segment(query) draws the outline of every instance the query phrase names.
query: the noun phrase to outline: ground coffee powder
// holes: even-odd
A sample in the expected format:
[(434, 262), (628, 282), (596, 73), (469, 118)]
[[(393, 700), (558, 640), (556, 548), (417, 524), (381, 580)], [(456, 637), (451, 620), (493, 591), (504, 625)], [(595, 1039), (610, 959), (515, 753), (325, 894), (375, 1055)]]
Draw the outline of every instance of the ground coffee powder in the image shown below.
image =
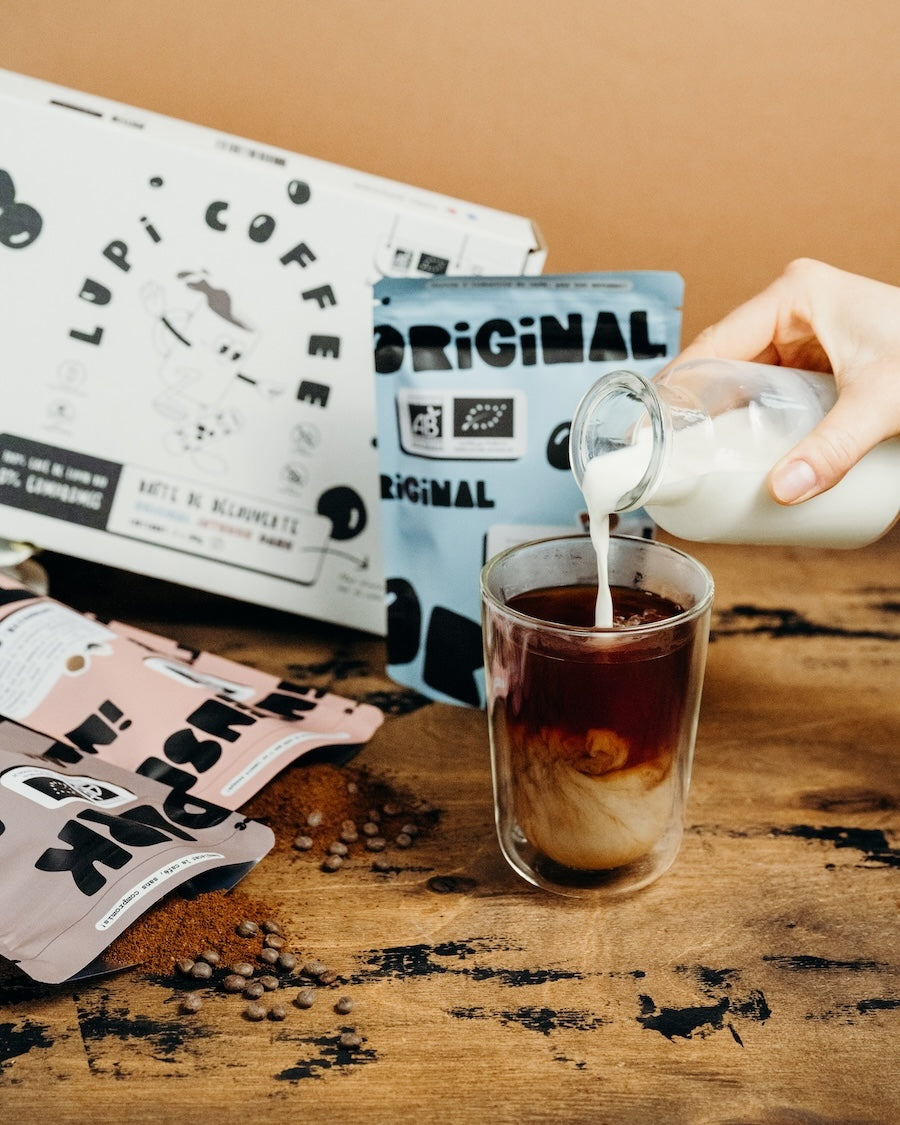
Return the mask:
[[(386, 779), (376, 777), (363, 768), (347, 766), (340, 768), (324, 763), (304, 765), (300, 763), (276, 777), (241, 809), (246, 815), (267, 825), (275, 835), (274, 853), (291, 849), (299, 836), (311, 841), (310, 845), (295, 849), (322, 863), (335, 843), (343, 843), (347, 850), (339, 852), (345, 860), (364, 855), (370, 861), (373, 849), (366, 846), (366, 840), (383, 839), (387, 850), (407, 847), (417, 838), (431, 831), (438, 820), (438, 811), (426, 801), (402, 791)], [(357, 840), (348, 839), (350, 823), (356, 827)]]
[(255, 934), (244, 936), (237, 931), (244, 919), (259, 922), (270, 919), (281, 924), (268, 905), (235, 888), (227, 892), (210, 892), (189, 900), (175, 895), (162, 900), (133, 923), (107, 950), (106, 959), (112, 966), (124, 967), (135, 966), (149, 975), (172, 975), (179, 959), (197, 957), (202, 950), (213, 949), (219, 954), (221, 962), (227, 965), (237, 961), (256, 961), (263, 948), (265, 935), (261, 928)]
[[(359, 767), (299, 762), (278, 775), (242, 809), (245, 814), (268, 825), (275, 835), (274, 853), (293, 849), (298, 856), (324, 867), (332, 846), (339, 841), (344, 845), (343, 862), (364, 862), (379, 869), (393, 849), (405, 849), (434, 828), (439, 813), (432, 806)], [(276, 922), (289, 947), (295, 948), (300, 935), (292, 935), (276, 909), (236, 888), (226, 892), (211, 892), (190, 900), (172, 894), (136, 920), (108, 949), (105, 957), (113, 967), (135, 966), (147, 974), (174, 975), (179, 960), (197, 957), (204, 949), (215, 949), (223, 966), (237, 961), (263, 963), (266, 921)], [(246, 919), (256, 923), (259, 931), (245, 937), (239, 930)], [(305, 835), (311, 844), (300, 851), (293, 846), (299, 834)], [(350, 822), (356, 827), (357, 840), (346, 843)], [(374, 854), (370, 846), (373, 840), (384, 841)]]

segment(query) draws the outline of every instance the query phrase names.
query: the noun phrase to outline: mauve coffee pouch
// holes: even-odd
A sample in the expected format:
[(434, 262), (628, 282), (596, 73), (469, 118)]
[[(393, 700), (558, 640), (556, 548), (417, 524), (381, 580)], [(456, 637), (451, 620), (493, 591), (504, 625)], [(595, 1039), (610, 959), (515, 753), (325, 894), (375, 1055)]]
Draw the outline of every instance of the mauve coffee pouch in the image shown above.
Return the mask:
[(270, 829), (233, 812), (90, 755), (65, 755), (73, 761), (58, 762), (59, 743), (10, 722), (0, 722), (0, 953), (36, 980), (52, 983), (107, 970), (101, 954), (144, 911), (174, 889), (189, 896), (234, 885), (271, 849), (275, 839)]

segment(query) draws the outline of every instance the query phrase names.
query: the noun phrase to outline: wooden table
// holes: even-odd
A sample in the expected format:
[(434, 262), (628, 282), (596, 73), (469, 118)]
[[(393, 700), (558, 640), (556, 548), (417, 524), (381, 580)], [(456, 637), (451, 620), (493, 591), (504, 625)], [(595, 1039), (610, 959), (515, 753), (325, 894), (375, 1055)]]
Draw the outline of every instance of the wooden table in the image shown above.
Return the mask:
[(240, 885), (277, 903), (303, 948), (328, 962), (355, 1003), (352, 1021), (364, 1040), (356, 1052), (336, 1046), (341, 1020), (326, 1003), (305, 1013), (292, 1007), (283, 1023), (248, 1024), (223, 997), (189, 1018), (178, 1013), (171, 986), (132, 970), (89, 982), (4, 996), (0, 1020), (0, 1113), (3, 1121), (90, 1122), (601, 1122), (678, 1125), (827, 1125), (900, 1122), (898, 901), (900, 533), (896, 532), (855, 553), (688, 545), (717, 578), (717, 597), (686, 835), (677, 863), (657, 884), (625, 901), (588, 906), (535, 891), (505, 867), (494, 837), (485, 718), (481, 712), (425, 702), (386, 679), (382, 640), (50, 557), (54, 595), (81, 609), (96, 609), (240, 660), (356, 698), (378, 699), (391, 713), (356, 762), (400, 781), (441, 809), (439, 824), (391, 875), (357, 862), (328, 877), (312, 865), (269, 855)]

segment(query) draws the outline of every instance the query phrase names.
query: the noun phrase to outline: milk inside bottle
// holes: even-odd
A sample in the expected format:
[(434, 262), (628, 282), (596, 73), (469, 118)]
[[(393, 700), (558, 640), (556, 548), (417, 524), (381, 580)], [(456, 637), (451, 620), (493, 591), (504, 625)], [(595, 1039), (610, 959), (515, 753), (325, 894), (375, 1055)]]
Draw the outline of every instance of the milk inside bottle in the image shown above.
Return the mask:
[[(572, 469), (586, 499), (603, 587), (610, 514), (643, 506), (658, 525), (675, 536), (694, 541), (848, 548), (862, 547), (883, 535), (895, 523), (900, 507), (900, 439), (890, 439), (873, 448), (834, 488), (798, 505), (781, 506), (769, 494), (766, 482), (770, 468), (821, 420), (836, 400), (836, 386), (830, 375), (738, 361), (702, 360), (678, 365), (651, 380), (632, 372), (618, 371), (600, 378), (579, 403), (572, 424), (569, 450)], [(606, 595), (598, 595), (597, 625), (610, 624)]]

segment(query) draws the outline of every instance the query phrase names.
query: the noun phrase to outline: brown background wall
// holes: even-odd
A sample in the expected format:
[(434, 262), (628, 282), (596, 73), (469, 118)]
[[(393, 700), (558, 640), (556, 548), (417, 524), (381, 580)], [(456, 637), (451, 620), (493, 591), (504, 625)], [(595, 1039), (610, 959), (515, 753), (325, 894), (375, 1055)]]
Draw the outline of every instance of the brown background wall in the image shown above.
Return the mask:
[(685, 339), (767, 282), (793, 256), (810, 255), (896, 283), (900, 282), (900, 5), (894, 0), (314, 0), (38, 0), (0, 0), (0, 66), (531, 217), (544, 232), (552, 272), (639, 268), (677, 269), (686, 279)]

